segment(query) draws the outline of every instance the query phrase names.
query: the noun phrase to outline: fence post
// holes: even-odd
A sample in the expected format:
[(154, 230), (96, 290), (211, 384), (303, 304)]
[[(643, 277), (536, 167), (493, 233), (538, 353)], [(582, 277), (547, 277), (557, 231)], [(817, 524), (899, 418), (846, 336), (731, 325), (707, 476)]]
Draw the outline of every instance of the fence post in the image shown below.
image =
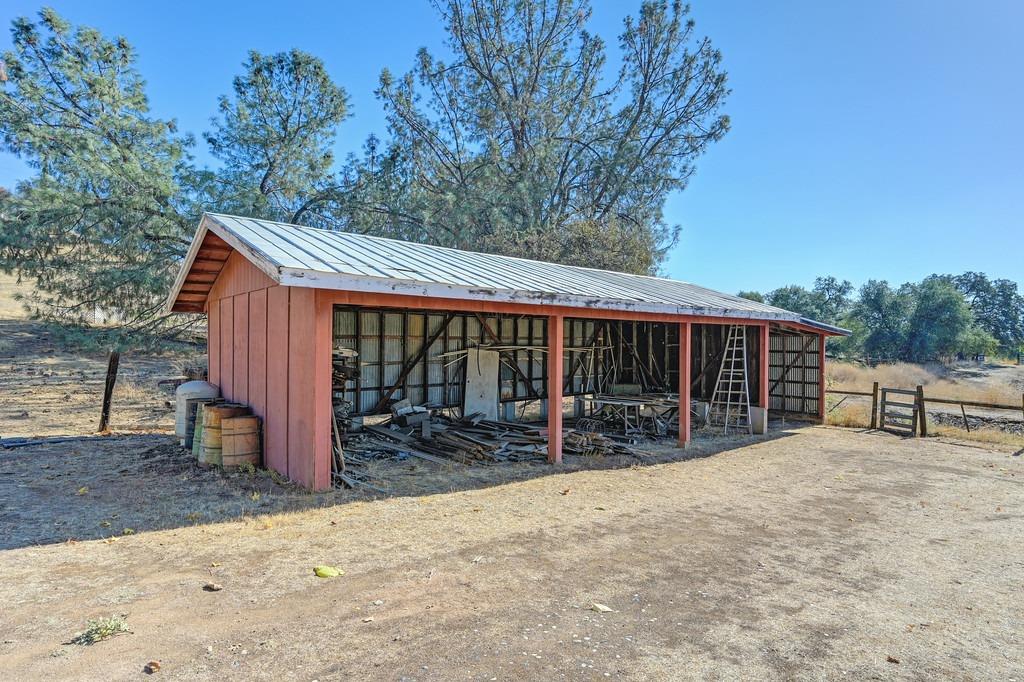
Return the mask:
[(920, 430), (920, 434), (923, 438), (927, 436), (927, 417), (925, 409), (925, 401), (923, 387), (922, 385), (917, 385), (917, 399), (919, 416)]
[(105, 381), (100, 420), (98, 427), (98, 432), (103, 432), (108, 429), (112, 398), (112, 395), (117, 377), (119, 364), (119, 359), (120, 355), (119, 351), (110, 351), (108, 358), (108, 366)]
[(878, 423), (878, 417), (877, 417), (879, 406), (879, 382), (873, 382), (872, 397), (872, 403), (870, 423), (870, 428), (873, 430), (877, 429)]

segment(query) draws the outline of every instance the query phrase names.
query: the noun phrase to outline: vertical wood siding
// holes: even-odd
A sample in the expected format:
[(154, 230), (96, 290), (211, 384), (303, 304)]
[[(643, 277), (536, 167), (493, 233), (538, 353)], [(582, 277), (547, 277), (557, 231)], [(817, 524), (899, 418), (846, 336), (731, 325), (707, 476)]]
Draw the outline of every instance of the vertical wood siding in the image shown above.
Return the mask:
[(314, 400), (315, 364), (312, 349), (315, 336), (315, 290), (304, 288), (291, 288), (289, 294), (289, 330), (293, 343), (289, 344), (288, 356), (288, 477), (295, 481), (312, 483), (314, 476), (314, 454), (312, 445), (314, 441)]
[[(218, 385), (224, 398), (249, 405), (263, 421), (264, 447), (264, 465), (305, 486), (320, 489), (330, 487), (330, 441), (329, 420), (331, 319), (329, 303), (324, 306), (325, 314), (318, 316), (317, 298), (315, 290), (279, 286), (236, 252), (231, 254), (211, 290), (207, 305), (209, 330), (209, 374), (211, 382)], [(325, 402), (318, 415), (313, 414), (318, 402)]]
[(233, 328), (234, 332), (232, 345), (233, 349), (233, 400), (245, 404), (249, 404), (248, 383), (248, 372), (249, 368), (248, 353), (250, 339), (249, 318), (249, 293), (242, 293), (233, 297), (233, 307), (234, 313)]
[(289, 327), (289, 288), (276, 286), (267, 290), (266, 375), (266, 412), (264, 416), (265, 454), (267, 466), (284, 475), (288, 476), (288, 410), (289, 390), (288, 381)]

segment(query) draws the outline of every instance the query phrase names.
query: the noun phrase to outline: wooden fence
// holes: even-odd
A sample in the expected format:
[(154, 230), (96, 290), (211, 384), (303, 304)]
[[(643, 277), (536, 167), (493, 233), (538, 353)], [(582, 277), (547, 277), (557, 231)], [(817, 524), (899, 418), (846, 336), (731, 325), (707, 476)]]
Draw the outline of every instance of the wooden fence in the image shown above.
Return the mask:
[[(970, 427), (965, 407), (975, 407), (992, 410), (1002, 410), (1020, 412), (1024, 420), (1024, 393), (1019, 404), (990, 403), (961, 399), (930, 396), (925, 395), (923, 386), (919, 385), (913, 390), (907, 389), (880, 387), (879, 382), (874, 382), (871, 391), (851, 391), (831, 389), (826, 390), (827, 394), (868, 397), (872, 398), (870, 428), (892, 429), (908, 435), (915, 435), (927, 436), (926, 404), (931, 403), (954, 405), (960, 406), (966, 430), (970, 433)], [(912, 403), (901, 400), (890, 400), (889, 394), (914, 397)], [(912, 423), (912, 428), (908, 429), (904, 426), (908, 420)], [(911, 410), (913, 414), (908, 414), (907, 410)]]

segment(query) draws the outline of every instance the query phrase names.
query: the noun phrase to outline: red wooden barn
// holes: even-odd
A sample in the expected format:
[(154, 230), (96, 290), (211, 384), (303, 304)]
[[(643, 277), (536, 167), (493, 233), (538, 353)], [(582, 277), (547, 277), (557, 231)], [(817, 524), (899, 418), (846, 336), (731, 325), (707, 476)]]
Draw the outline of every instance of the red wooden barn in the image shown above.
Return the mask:
[[(750, 403), (789, 416), (824, 417), (825, 338), (847, 332), (778, 308), (679, 281), (512, 258), (220, 214), (205, 214), (167, 301), (169, 311), (207, 314), (209, 327), (209, 377), (227, 399), (248, 404), (264, 420), (265, 465), (309, 488), (324, 489), (331, 485), (332, 401), (347, 400), (354, 416), (385, 412), (391, 400), (407, 398), (414, 404), (458, 408), (465, 398), (465, 385), (451, 365), (451, 354), (478, 346), (497, 349), (502, 359), (495, 393), (503, 417), (512, 420), (524, 405), (539, 403), (548, 423), (550, 462), (560, 462), (562, 425), (566, 397), (582, 401), (622, 385), (647, 394), (678, 395), (679, 445), (686, 446), (691, 436), (691, 399), (711, 401), (730, 330), (740, 324)], [(343, 347), (358, 358), (359, 374), (340, 386), (332, 384), (332, 354)]]

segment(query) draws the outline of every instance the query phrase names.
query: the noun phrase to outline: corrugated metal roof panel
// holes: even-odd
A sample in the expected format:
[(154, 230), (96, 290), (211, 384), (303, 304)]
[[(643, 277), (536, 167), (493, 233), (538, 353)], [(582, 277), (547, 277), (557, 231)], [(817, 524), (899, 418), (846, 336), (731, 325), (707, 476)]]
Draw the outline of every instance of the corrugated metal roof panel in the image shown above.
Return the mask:
[[(502, 300), (678, 314), (697, 314), (810, 323), (796, 313), (681, 281), (479, 253), (358, 234), (338, 232), (232, 215), (205, 213), (202, 225), (230, 241), (237, 241), (251, 257), (262, 259), (264, 271), (277, 270), (281, 284), (323, 288), (369, 290)], [(822, 324), (820, 328), (844, 332)]]

